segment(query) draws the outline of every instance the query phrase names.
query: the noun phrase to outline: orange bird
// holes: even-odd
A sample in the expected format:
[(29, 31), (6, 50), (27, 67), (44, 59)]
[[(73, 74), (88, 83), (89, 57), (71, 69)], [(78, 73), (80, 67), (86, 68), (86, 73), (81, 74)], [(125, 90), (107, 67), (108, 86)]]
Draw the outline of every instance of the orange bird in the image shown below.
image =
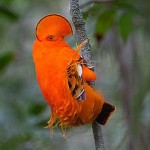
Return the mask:
[(67, 19), (60, 15), (56, 14), (52, 14), (46, 16), (39, 21), (36, 27), (36, 39), (33, 46), (33, 58), (35, 66), (36, 74), (39, 85), (43, 95), (47, 102), (51, 108), (51, 117), (48, 123), (48, 127), (54, 128), (58, 124), (63, 130), (67, 127), (72, 127), (91, 123), (94, 120), (103, 125), (107, 122), (111, 114), (116, 108), (105, 101), (101, 93), (97, 93), (88, 83), (88, 82), (96, 79), (96, 74), (87, 67), (86, 66), (85, 62), (82, 58), (78, 53), (83, 46), (88, 42), (86, 41), (77, 46), (76, 50), (73, 50), (67, 43), (64, 38), (67, 36), (74, 34), (71, 26)]

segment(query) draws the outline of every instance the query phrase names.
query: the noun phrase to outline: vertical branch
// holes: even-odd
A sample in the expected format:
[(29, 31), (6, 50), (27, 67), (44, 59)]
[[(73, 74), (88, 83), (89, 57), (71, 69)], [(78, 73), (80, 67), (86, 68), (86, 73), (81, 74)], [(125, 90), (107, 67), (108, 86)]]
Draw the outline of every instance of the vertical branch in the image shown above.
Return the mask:
[[(79, 0), (70, 0), (70, 11), (71, 13), (74, 26), (75, 26), (78, 37), (80, 43), (86, 40), (87, 38), (88, 40), (85, 28), (85, 22), (84, 22), (82, 14), (79, 7)], [(92, 66), (92, 60), (91, 47), (89, 43), (88, 43), (80, 50), (82, 51), (82, 55), (85, 61), (87, 62), (87, 66)]]
[(105, 150), (103, 136), (101, 126), (102, 125), (98, 124), (95, 120), (92, 124), (94, 138), (95, 140), (95, 144), (96, 150)]
[[(85, 23), (83, 19), (83, 18), (79, 5), (79, 0), (70, 0), (70, 11), (71, 13), (74, 26), (75, 26), (78, 37), (80, 43), (87, 39), (88, 39), (87, 36), (85, 28)], [(95, 120), (92, 124), (93, 132), (95, 143), (96, 150), (102, 150), (106, 149), (104, 147), (104, 143), (101, 127)], [(91, 47), (89, 43), (88, 43), (81, 49), (82, 53), (82, 56), (86, 62), (88, 67), (93, 66), (92, 61)], [(89, 83), (93, 86), (94, 86), (94, 82)], [(93, 70), (94, 72), (94, 69)]]

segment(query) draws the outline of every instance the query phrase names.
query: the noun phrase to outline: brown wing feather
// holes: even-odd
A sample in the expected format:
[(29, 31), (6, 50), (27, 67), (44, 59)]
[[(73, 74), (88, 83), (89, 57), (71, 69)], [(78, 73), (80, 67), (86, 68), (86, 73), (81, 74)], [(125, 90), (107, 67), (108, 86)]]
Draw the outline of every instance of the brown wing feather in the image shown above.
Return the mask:
[(80, 76), (78, 71), (77, 68), (79, 64), (80, 66), (80, 61), (76, 61), (78, 62), (70, 62), (72, 63), (68, 66), (67, 70), (68, 78), (68, 85), (71, 93), (75, 100), (76, 99), (77, 101), (81, 101), (85, 100), (86, 97), (84, 87), (84, 82), (82, 76)]

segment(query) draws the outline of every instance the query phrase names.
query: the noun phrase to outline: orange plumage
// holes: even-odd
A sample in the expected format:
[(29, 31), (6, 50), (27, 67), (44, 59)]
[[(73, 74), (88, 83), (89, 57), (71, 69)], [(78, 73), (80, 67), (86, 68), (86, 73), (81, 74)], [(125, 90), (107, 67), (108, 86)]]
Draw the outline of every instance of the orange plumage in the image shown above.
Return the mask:
[(62, 16), (55, 14), (45, 16), (45, 17), (41, 19), (37, 25), (36, 30), (36, 39), (33, 46), (33, 58), (37, 77), (40, 88), (44, 97), (51, 108), (52, 111), (50, 120), (48, 123), (48, 127), (53, 127), (57, 123), (62, 127), (68, 127), (77, 126), (90, 123), (95, 119), (101, 124), (105, 124), (107, 121), (110, 115), (115, 109), (115, 107), (105, 102), (105, 101), (101, 93), (97, 93), (93, 88), (88, 85), (87, 81), (91, 81), (96, 79), (96, 74), (84, 65), (83, 60), (78, 52), (86, 43), (86, 41), (77, 46), (77, 50), (73, 50), (66, 42), (64, 38), (65, 36), (72, 35), (73, 33), (71, 26), (67, 19)]

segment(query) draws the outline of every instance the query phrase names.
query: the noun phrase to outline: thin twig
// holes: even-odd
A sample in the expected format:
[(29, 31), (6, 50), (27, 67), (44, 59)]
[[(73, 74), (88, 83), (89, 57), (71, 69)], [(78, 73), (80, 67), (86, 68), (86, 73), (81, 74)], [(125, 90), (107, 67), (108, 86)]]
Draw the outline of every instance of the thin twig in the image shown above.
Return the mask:
[[(85, 22), (84, 22), (82, 14), (80, 8), (79, 4), (79, 0), (70, 0), (70, 11), (71, 13), (74, 26), (75, 26), (78, 37), (80, 43), (86, 40), (87, 38), (88, 40), (85, 28)], [(93, 132), (95, 143), (96, 150), (102, 150), (106, 149), (104, 147), (104, 143), (101, 127), (98, 123), (94, 121), (92, 124)], [(86, 62), (88, 67), (89, 67), (93, 66), (92, 61), (91, 47), (89, 43), (89, 42), (81, 49), (82, 53), (82, 56)], [(93, 86), (94, 86), (94, 82), (91, 82), (93, 83), (89, 83)], [(94, 72), (94, 67), (93, 70)]]

